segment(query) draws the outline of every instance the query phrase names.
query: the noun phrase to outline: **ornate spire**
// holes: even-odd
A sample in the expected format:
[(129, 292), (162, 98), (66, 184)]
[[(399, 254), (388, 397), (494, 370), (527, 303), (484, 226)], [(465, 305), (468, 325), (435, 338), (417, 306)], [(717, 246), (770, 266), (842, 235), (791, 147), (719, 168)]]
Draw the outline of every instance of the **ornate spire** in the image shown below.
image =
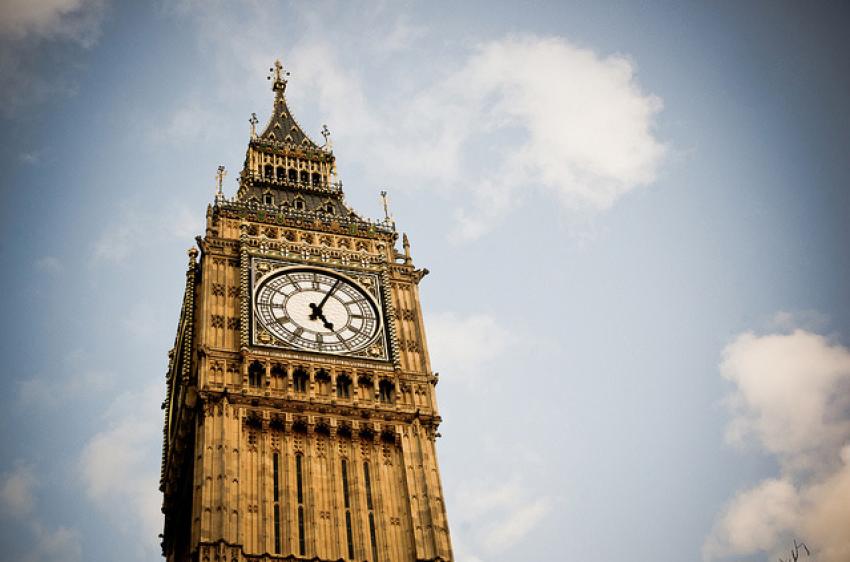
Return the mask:
[(287, 77), (291, 74), (284, 69), (280, 61), (276, 60), (273, 67), (269, 69), (270, 74), (267, 78), (272, 82), (272, 89), (275, 93), (273, 110), (270, 121), (259, 136), (261, 139), (292, 144), (304, 148), (315, 149), (319, 147), (304, 132), (292, 116), (286, 102), (284, 93), (288, 82)]

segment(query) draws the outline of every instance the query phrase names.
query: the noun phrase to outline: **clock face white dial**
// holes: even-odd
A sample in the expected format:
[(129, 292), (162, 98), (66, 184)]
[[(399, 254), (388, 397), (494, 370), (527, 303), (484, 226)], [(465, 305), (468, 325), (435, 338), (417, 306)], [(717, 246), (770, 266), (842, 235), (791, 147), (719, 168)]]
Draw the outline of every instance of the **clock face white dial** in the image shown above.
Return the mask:
[(260, 324), (269, 332), (281, 340), (300, 349), (325, 352), (343, 353), (357, 351), (367, 346), (376, 336), (379, 326), (379, 313), (373, 298), (361, 287), (333, 272), (310, 268), (293, 268), (281, 271), (261, 281), (255, 292), (255, 314)]

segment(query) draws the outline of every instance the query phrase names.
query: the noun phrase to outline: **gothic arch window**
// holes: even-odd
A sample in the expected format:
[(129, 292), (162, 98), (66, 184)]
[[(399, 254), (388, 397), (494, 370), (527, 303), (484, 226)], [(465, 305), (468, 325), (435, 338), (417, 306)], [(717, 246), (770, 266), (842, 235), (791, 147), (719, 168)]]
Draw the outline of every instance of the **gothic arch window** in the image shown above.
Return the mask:
[(368, 462), (363, 462), (364, 483), (368, 514), (369, 530), (372, 554), (372, 559), (377, 562), (378, 558), (378, 553), (376, 535), (376, 528), (374, 514), (374, 507), (372, 495), (371, 477), (370, 472), (370, 467)]
[(248, 380), (249, 386), (256, 387), (261, 386), (262, 376), (264, 369), (263, 365), (259, 361), (255, 361), (250, 364), (248, 371)]
[(286, 372), (283, 366), (279, 364), (274, 364), (271, 369), (270, 373), (272, 377), (286, 377)]
[(390, 381), (386, 379), (382, 379), (379, 383), (379, 398), (381, 402), (388, 403), (390, 404), (394, 402), (394, 384)]
[(269, 179), (272, 179), (274, 174), (274, 167), (270, 164), (266, 164), (264, 167), (264, 176)]
[(274, 550), (276, 554), (280, 554), (281, 548), (281, 536), (280, 513), (280, 496), (279, 483), (280, 479), (279, 468), (279, 453), (275, 452), (273, 455), (273, 500), (274, 522)]
[(305, 533), (304, 508), (303, 475), (303, 455), (299, 453), (295, 455), (296, 473), (296, 489), (298, 525), (299, 549), (299, 554), (304, 557), (306, 548)]
[(368, 400), (374, 400), (374, 390), (373, 386), (372, 379), (369, 375), (365, 374), (360, 374), (357, 380), (359, 388), (359, 394), (361, 399)]
[(294, 168), (290, 168), (288, 171), (288, 179), (293, 182), (297, 181), (298, 174), (296, 170)]
[(295, 392), (304, 393), (307, 391), (307, 386), (309, 377), (305, 369), (301, 367), (298, 367), (293, 374), (293, 384)]
[(346, 525), (346, 531), (348, 551), (348, 559), (354, 559), (354, 548), (353, 541), (352, 522), (350, 509), (351, 505), (349, 490), (348, 463), (346, 459), (341, 459), (341, 470), (344, 502)]
[(305, 171), (301, 171), (300, 176), (300, 181), (305, 184), (308, 184), (310, 179), (309, 172)]
[(284, 180), (285, 175), (285, 171), (283, 167), (279, 165), (276, 169), (276, 178), (279, 182), (280, 181)]
[(319, 185), (321, 182), (321, 175), (318, 173), (313, 173), (312, 176), (312, 183), (315, 185)]
[(318, 389), (320, 394), (324, 395), (328, 394), (329, 390), (330, 382), (331, 378), (329, 373), (324, 369), (319, 369), (315, 374), (314, 378), (318, 385)]
[(351, 396), (351, 390), (352, 382), (350, 377), (346, 374), (342, 374), (337, 376), (336, 383), (336, 389), (337, 397), (342, 398), (349, 399)]

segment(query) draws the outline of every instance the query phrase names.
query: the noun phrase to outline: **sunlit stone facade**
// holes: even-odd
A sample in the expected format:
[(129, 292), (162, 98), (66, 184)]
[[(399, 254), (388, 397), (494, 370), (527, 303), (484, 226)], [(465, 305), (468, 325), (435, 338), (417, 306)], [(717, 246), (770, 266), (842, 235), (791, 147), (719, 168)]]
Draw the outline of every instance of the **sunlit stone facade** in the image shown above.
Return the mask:
[(326, 128), (321, 147), (309, 138), (291, 116), (285, 98), (286, 76), (278, 62), (271, 74), (275, 103), (267, 126), (258, 133), (256, 117), (251, 119), (251, 135), (236, 197), (228, 200), (220, 190), (207, 210), (206, 231), (189, 254), (184, 301), (168, 369), (161, 485), (166, 526), (161, 540), (167, 561), (232, 562), (286, 560), (433, 561), (453, 559), (435, 446), (439, 417), (435, 398), (436, 374), (431, 371), (417, 286), (427, 271), (413, 266), (406, 235), (398, 252), (395, 224), (389, 219), (368, 221), (346, 206)]

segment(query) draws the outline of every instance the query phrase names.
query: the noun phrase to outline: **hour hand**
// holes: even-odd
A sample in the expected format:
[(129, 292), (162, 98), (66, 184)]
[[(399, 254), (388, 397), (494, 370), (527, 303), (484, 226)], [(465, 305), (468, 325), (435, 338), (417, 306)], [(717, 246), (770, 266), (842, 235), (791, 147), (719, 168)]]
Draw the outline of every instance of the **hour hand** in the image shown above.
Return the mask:
[(329, 330), (333, 331), (333, 323), (329, 322), (322, 312), (321, 308), (313, 303), (310, 303), (310, 306), (313, 311), (310, 316), (311, 320), (321, 319), (323, 323), (323, 326)]
[(323, 318), (322, 310), (321, 306), (314, 303), (309, 303), (310, 308), (312, 312), (310, 313), (309, 318), (312, 320), (316, 320), (318, 316)]

